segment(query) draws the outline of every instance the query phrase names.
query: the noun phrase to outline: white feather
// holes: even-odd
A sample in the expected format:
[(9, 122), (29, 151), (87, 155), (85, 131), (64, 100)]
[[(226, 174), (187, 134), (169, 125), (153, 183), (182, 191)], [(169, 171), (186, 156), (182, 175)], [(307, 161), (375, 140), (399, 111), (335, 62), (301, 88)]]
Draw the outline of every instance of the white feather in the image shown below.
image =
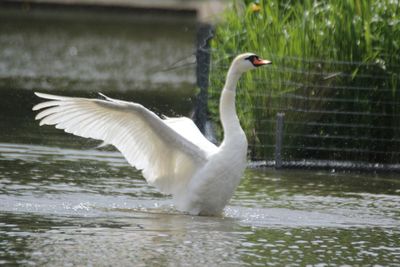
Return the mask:
[(185, 138), (153, 113), (138, 104), (107, 98), (106, 100), (64, 97), (40, 93), (35, 94), (42, 98), (56, 100), (42, 103), (35, 106), (33, 110), (45, 109), (36, 115), (36, 119), (41, 120), (40, 125), (54, 125), (59, 129), (63, 129), (67, 132), (78, 136), (102, 140), (106, 143), (114, 145), (125, 157), (130, 164), (138, 169), (143, 170), (143, 175), (150, 184), (154, 185), (161, 191), (168, 194), (173, 194), (186, 184), (195, 170), (194, 166), (203, 165), (211, 151), (205, 151), (196, 144)]
[[(41, 125), (53, 125), (57, 128), (81, 137), (103, 140), (103, 144), (113, 144), (124, 156), (132, 166), (142, 171), (143, 175), (149, 184), (156, 186), (162, 192), (172, 194), (177, 208), (192, 214), (205, 214), (214, 215), (220, 213), (231, 197), (241, 178), (246, 165), (247, 141), (236, 114), (235, 105), (235, 96), (236, 84), (241, 74), (246, 71), (256, 67), (252, 61), (255, 55), (247, 53), (238, 56), (233, 62), (229, 70), (225, 85), (221, 95), (220, 105), (221, 121), (225, 133), (223, 143), (218, 147), (213, 144), (206, 139), (191, 120), (187, 118), (160, 118), (140, 104), (113, 99), (102, 94), (105, 100), (58, 96), (40, 93), (34, 93), (39, 97), (50, 100), (33, 106), (33, 110), (41, 110), (36, 116)], [(260, 62), (257, 57), (257, 64), (269, 64), (268, 60)]]

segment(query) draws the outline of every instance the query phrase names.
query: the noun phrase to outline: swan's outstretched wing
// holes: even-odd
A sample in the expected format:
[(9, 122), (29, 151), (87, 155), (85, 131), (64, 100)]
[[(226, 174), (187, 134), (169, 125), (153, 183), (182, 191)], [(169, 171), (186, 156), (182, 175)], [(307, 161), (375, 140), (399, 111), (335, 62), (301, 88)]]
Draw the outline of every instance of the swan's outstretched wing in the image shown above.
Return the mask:
[(113, 145), (120, 151), (131, 165), (143, 171), (143, 175), (150, 184), (155, 185), (161, 192), (172, 194), (178, 192), (188, 181), (198, 167), (205, 163), (210, 152), (199, 147), (201, 142), (196, 143), (189, 140), (171, 127), (156, 115), (139, 104), (112, 99), (104, 96), (106, 100), (57, 96), (40, 93), (34, 93), (39, 97), (51, 100), (35, 105), (32, 110), (42, 110), (35, 118), (40, 121), (40, 125), (53, 125), (57, 128), (81, 137), (97, 139)]
[(186, 139), (190, 141), (210, 154), (215, 153), (218, 148), (214, 144), (204, 137), (204, 136), (197, 127), (191, 119), (184, 117), (177, 118), (167, 118), (163, 121)]

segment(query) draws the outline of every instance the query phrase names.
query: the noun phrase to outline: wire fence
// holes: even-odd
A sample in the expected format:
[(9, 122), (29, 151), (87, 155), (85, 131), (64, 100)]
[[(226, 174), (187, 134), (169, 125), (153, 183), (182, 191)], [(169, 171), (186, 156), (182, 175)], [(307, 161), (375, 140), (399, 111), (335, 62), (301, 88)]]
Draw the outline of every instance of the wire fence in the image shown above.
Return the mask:
[[(381, 60), (372, 63), (322, 60), (318, 59), (285, 58), (271, 57), (277, 64), (263, 72), (259, 72), (238, 85), (237, 104), (241, 119), (244, 123), (249, 138), (250, 156), (253, 161), (261, 161), (265, 164), (280, 167), (311, 167), (346, 168), (388, 170), (400, 170), (400, 65), (386, 65)], [(209, 90), (209, 108), (211, 112), (218, 110), (219, 88)], [(212, 62), (211, 67), (213, 73), (225, 73), (229, 65), (222, 65), (218, 62)], [(220, 77), (221, 81), (226, 77)]]

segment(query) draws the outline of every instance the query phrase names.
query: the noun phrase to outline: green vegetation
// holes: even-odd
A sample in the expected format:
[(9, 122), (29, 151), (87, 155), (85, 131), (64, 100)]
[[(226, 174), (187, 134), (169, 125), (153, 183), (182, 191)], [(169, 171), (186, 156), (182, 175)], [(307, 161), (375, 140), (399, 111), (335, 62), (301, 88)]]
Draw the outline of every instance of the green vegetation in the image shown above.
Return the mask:
[[(248, 137), (253, 159), (270, 159), (273, 154), (275, 118), (277, 112), (285, 110), (285, 134), (284, 143), (286, 147), (284, 159), (314, 158), (348, 160), (361, 160), (375, 162), (399, 162), (400, 138), (400, 2), (380, 0), (376, 1), (368, 0), (320, 1), (313, 0), (293, 1), (266, 0), (259, 3), (259, 12), (250, 1), (241, 1), (233, 3), (231, 8), (224, 14), (223, 21), (216, 29), (216, 34), (212, 42), (212, 66), (210, 80), (210, 109), (214, 119), (217, 120), (217, 103), (227, 69), (232, 58), (241, 52), (252, 51), (273, 61), (274, 65), (246, 74), (239, 84), (237, 103), (241, 121)], [(322, 147), (327, 149), (312, 149), (304, 150), (300, 147)], [(380, 153), (367, 153), (368, 149)], [(385, 151), (394, 152), (388, 155)]]

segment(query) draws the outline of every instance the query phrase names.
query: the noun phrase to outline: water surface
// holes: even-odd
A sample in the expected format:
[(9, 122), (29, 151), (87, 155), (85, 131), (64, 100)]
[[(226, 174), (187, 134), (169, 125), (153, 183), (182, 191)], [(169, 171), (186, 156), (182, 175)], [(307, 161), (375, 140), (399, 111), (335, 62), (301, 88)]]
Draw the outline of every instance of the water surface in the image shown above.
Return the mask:
[(53, 266), (58, 265), (132, 265), (222, 265), (271, 265), (280, 266), (284, 264), (301, 265), (307, 264), (358, 265), (372, 264), (391, 265), (400, 263), (400, 221), (400, 184), (397, 178), (389, 176), (340, 174), (325, 172), (256, 170), (247, 170), (244, 179), (224, 213), (219, 217), (201, 217), (186, 215), (175, 210), (169, 196), (164, 196), (146, 184), (139, 172), (130, 167), (118, 152), (87, 149), (70, 149), (32, 145), (0, 143), (0, 158), (0, 255), (3, 263), (33, 264)]
[(176, 89), (193, 86), (195, 80), (194, 67), (195, 30), (196, 26), (194, 18), (167, 17), (148, 14), (124, 14), (108, 12), (93, 12), (89, 11), (73, 12), (61, 9), (49, 10), (36, 9), (30, 10), (17, 10), (6, 8), (0, 10), (0, 86), (29, 89), (80, 91), (120, 91), (156, 89), (165, 90), (172, 87)]

